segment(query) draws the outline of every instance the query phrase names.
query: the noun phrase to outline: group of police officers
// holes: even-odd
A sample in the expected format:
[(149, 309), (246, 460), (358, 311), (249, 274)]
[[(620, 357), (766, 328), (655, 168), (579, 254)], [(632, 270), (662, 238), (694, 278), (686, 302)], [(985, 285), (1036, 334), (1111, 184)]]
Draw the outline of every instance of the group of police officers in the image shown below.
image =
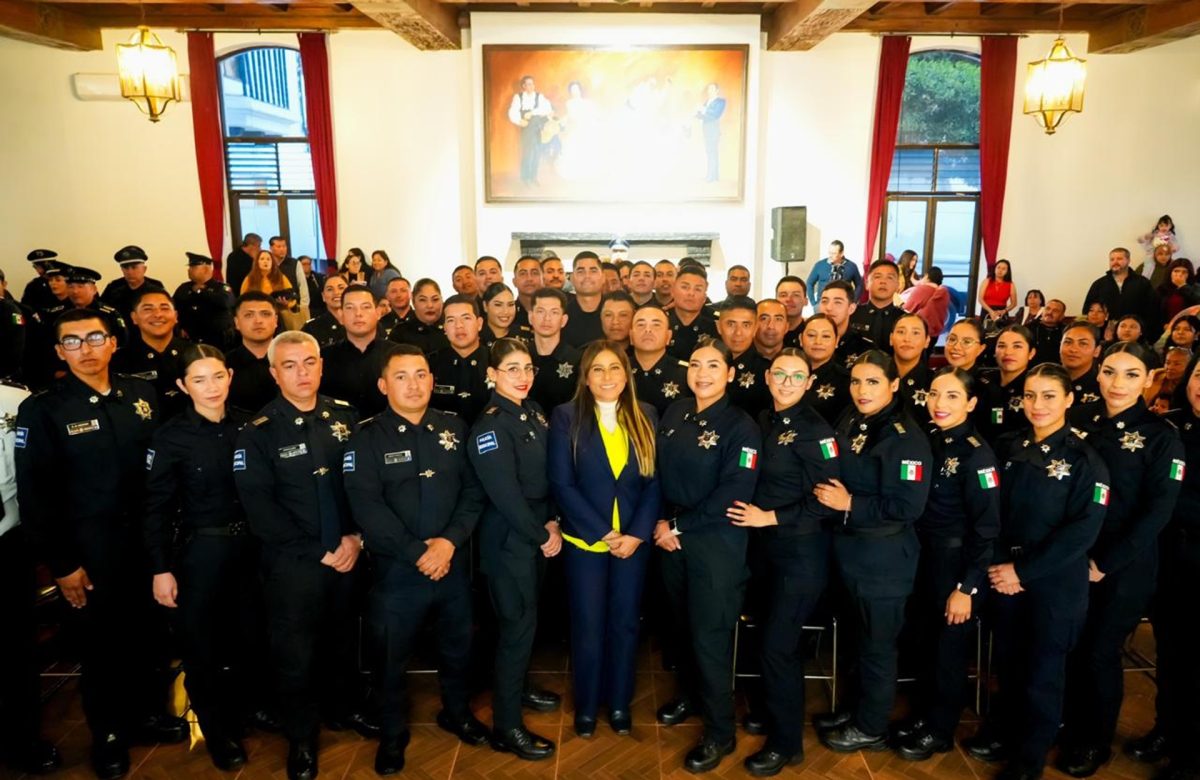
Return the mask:
[[(215, 766), (229, 771), (244, 765), (246, 729), (282, 730), (289, 742), (288, 776), (316, 777), (318, 728), (352, 729), (379, 740), (377, 772), (400, 772), (409, 738), (404, 674), (416, 646), (437, 646), (443, 707), (436, 722), (462, 740), (534, 760), (554, 755), (554, 743), (525, 729), (520, 709), (556, 710), (561, 698), (526, 681), (543, 571), (562, 545), (544, 455), (549, 411), (576, 395), (581, 348), (599, 338), (627, 350), (637, 397), (656, 411), (663, 520), (652, 535), (663, 585), (650, 588), (649, 610), (669, 618), (664, 650), (680, 674), (680, 694), (657, 712), (665, 726), (702, 715), (705, 735), (684, 763), (694, 773), (714, 769), (735, 743), (731, 667), (734, 625), (743, 611), (758, 615), (763, 685), (742, 725), (767, 740), (745, 763), (751, 775), (770, 776), (803, 759), (803, 625), (827, 601), (844, 617), (853, 659), (845, 706), (812, 722), (832, 751), (894, 749), (914, 761), (951, 749), (964, 700), (968, 638), (979, 616), (995, 631), (999, 692), (982, 730), (964, 744), (977, 759), (1007, 762), (1004, 778), (1037, 778), (1056, 738), (1062, 770), (1087, 777), (1108, 761), (1121, 699), (1120, 645), (1153, 605), (1161, 671), (1157, 729), (1128, 748), (1140, 760), (1172, 759), (1164, 777), (1200, 777), (1200, 755), (1190, 694), (1200, 686), (1186, 649), (1196, 629), (1186, 615), (1197, 560), (1197, 488), (1184, 466), (1200, 442), (1200, 380), (1181, 383), (1176, 426), (1147, 411), (1140, 395), (1157, 363), (1149, 349), (1102, 345), (1091, 325), (1050, 321), (988, 338), (977, 321), (961, 321), (948, 333), (943, 371), (930, 370), (927, 326), (892, 303), (900, 275), (890, 261), (873, 264), (864, 291), (835, 280), (818, 292), (819, 313), (804, 319), (805, 283), (786, 275), (771, 299), (748, 299), (749, 278), (731, 273), (725, 302), (709, 303), (707, 271), (695, 262), (611, 265), (584, 251), (572, 263), (573, 293), (564, 292), (560, 260), (522, 257), (514, 269), (515, 297), (494, 258), (480, 258), (471, 281), (444, 299), (436, 280), (391, 280), (384, 298), (335, 274), (318, 281), (325, 310), (301, 331), (280, 332), (276, 304), (264, 293), (233, 295), (204, 256), (188, 253), (188, 281), (172, 295), (145, 274), (147, 254), (133, 245), (115, 253), (124, 275), (97, 296), (98, 274), (38, 249), (28, 256), (40, 273), (23, 296), (24, 350), (5, 367), (39, 392), (4, 386), (7, 440), (15, 457), (16, 496), (6, 494), (0, 533), (5, 617), (18, 627), (4, 671), (5, 756), (27, 771), (53, 771), (60, 758), (39, 736), (30, 585), (34, 560), (44, 561), (69, 606), (96, 775), (109, 779), (129, 772), (129, 745), (185, 741), (187, 722), (166, 712), (173, 654), (182, 658), (187, 692)], [(486, 578), (496, 624), (491, 730), (470, 711), (476, 621), (474, 574)], [(909, 647), (919, 683), (913, 718), (889, 726), (898, 670)], [(505, 395), (506, 380), (527, 370), (528, 402)], [(495, 300), (516, 302), (515, 317), (493, 316)]]

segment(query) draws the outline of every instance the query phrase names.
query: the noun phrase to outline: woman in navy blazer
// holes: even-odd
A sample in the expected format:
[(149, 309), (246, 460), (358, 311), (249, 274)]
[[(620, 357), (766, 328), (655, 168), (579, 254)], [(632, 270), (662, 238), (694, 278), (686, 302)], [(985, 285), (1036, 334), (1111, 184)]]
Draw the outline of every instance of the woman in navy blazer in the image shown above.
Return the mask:
[(637, 401), (629, 361), (619, 344), (601, 340), (587, 345), (580, 360), (580, 383), (572, 402), (558, 406), (552, 414), (548, 452), (550, 486), (560, 510), (569, 601), (576, 732), (585, 738), (594, 735), (598, 705), (607, 703), (611, 727), (620, 735), (631, 731), (630, 703), (633, 695), (639, 609), (649, 550), (644, 543), (650, 539), (660, 512), (660, 491), (655, 469), (655, 419), (653, 407)]

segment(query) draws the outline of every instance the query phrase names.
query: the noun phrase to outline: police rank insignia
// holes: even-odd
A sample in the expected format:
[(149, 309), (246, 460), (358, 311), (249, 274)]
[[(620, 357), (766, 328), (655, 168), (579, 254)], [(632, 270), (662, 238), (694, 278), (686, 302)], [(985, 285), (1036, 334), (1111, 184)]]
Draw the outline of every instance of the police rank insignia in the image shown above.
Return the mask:
[(566, 379), (572, 375), (574, 367), (570, 362), (565, 361), (557, 365), (557, 375), (559, 378)]
[(1130, 431), (1125, 433), (1121, 439), (1121, 448), (1131, 452), (1135, 452), (1144, 447), (1145, 436), (1138, 432), (1134, 431)]
[(738, 382), (741, 387), (747, 389), (753, 386), (755, 381), (754, 373), (748, 371), (744, 373), (738, 378)]
[(1013, 396), (1008, 403), (1008, 408), (1014, 412), (1018, 412), (1022, 411), (1023, 405), (1023, 398), (1020, 396)]
[(14, 432), (16, 429), (16, 416), (10, 413), (6, 413), (0, 416), (0, 430), (6, 433)]
[(924, 389), (918, 389), (913, 391), (913, 402), (915, 405), (924, 407), (926, 405), (927, 401), (928, 390)]
[(959, 464), (959, 459), (954, 457), (947, 457), (944, 462), (941, 471), (941, 476), (951, 476), (956, 475)]
[(830, 384), (824, 384), (817, 387), (816, 392), (818, 397), (823, 400), (827, 400), (833, 397), (834, 393), (834, 387)]
[(1065, 477), (1070, 477), (1070, 465), (1066, 460), (1058, 459), (1052, 459), (1047, 469), (1048, 476), (1056, 479), (1060, 481)]
[(782, 432), (778, 439), (778, 444), (786, 446), (791, 444), (795, 441), (797, 434), (795, 431), (790, 430)]
[(851, 442), (851, 449), (857, 454), (861, 454), (862, 451), (867, 441), (867, 435), (864, 433), (860, 433), (853, 438)]
[(152, 409), (149, 403), (143, 399), (140, 398), (133, 403), (133, 408), (136, 414), (144, 421), (149, 421), (152, 416)]
[(445, 450), (450, 451), (457, 449), (458, 440), (453, 431), (445, 430), (439, 434), (439, 443)]
[(675, 398), (679, 392), (679, 387), (677, 383), (673, 382), (667, 382), (663, 384), (662, 389), (663, 396), (667, 398)]
[(698, 445), (706, 449), (710, 449), (718, 444), (719, 436), (715, 431), (711, 431), (702, 432), (698, 438)]
[(1099, 400), (1099, 396), (1094, 393), (1084, 393), (1081, 397), (1080, 403), (1089, 403), (1094, 402)]
[(338, 421), (330, 424), (330, 430), (332, 435), (340, 442), (344, 442), (349, 439), (351, 433), (348, 425), (343, 422)]
[(432, 478), (436, 473), (433, 469), (429, 469), (419, 473), (419, 476), (426, 478)]

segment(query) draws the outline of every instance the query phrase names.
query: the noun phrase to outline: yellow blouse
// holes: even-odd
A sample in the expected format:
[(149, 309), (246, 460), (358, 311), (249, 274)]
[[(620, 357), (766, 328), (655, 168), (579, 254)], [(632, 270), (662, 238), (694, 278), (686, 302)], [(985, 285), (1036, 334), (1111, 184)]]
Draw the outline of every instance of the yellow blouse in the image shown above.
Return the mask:
[[(597, 421), (597, 423), (614, 478), (618, 478), (628, 462), (629, 452), (629, 442), (624, 428), (618, 424), (613, 430), (607, 430), (603, 424)], [(610, 551), (606, 542), (600, 541), (590, 545), (583, 540), (563, 533), (563, 539), (581, 550), (599, 553), (606, 553)], [(614, 496), (612, 511), (612, 529), (620, 534), (620, 520), (617, 500)]]

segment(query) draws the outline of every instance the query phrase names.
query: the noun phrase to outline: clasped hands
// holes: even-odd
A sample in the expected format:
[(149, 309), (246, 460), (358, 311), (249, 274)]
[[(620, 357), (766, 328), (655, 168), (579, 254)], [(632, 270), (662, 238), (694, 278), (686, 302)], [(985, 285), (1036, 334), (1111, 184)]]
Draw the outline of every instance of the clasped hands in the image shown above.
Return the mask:
[(340, 544), (334, 551), (325, 553), (319, 562), (332, 568), (339, 573), (346, 573), (352, 570), (362, 549), (362, 540), (360, 535), (356, 534), (342, 535)]
[(631, 557), (636, 551), (642, 540), (636, 537), (613, 530), (600, 539), (609, 546), (609, 552), (617, 558), (624, 559)]

